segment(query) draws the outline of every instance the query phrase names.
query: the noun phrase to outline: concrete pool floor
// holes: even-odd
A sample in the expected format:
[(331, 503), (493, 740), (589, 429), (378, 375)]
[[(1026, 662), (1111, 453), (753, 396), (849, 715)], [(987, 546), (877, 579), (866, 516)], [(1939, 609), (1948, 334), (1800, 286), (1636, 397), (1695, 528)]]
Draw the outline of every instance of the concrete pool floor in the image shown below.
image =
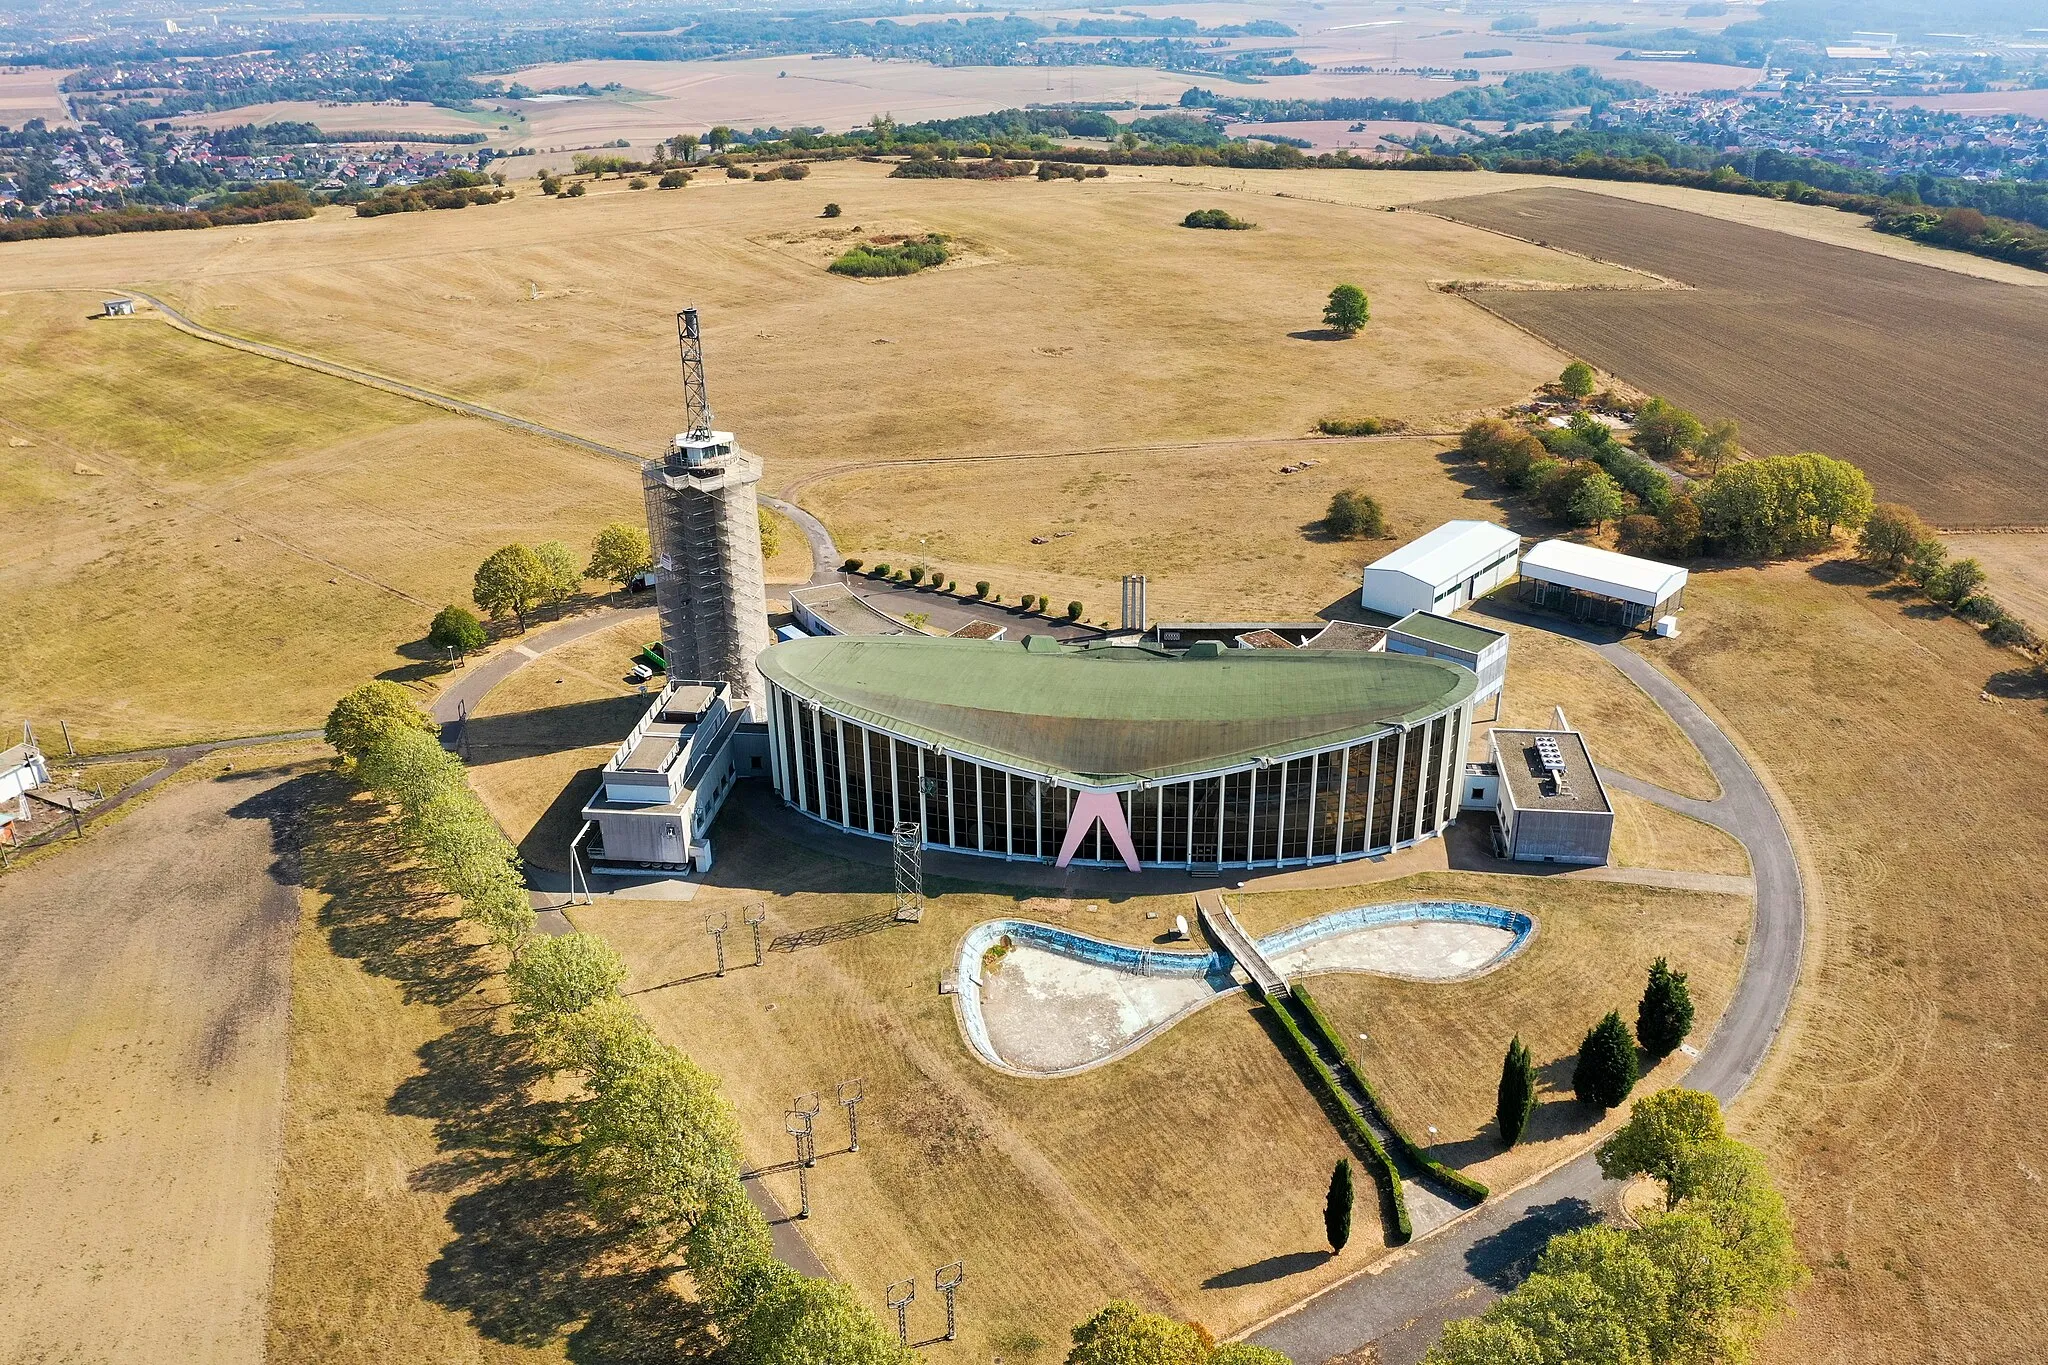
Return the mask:
[[(1063, 1073), (1114, 1057), (1235, 987), (1239, 981), (1212, 976), (1142, 976), (1020, 943), (983, 963), (979, 996), (989, 1044), (1005, 1064), (1025, 1073)], [(1272, 956), (1273, 964), (1290, 977), (1332, 971), (1368, 972), (1414, 980), (1449, 982), (1482, 974), (1510, 956), (1521, 940), (1514, 932), (1488, 925), (1448, 921), (1409, 921), (1348, 930)]]

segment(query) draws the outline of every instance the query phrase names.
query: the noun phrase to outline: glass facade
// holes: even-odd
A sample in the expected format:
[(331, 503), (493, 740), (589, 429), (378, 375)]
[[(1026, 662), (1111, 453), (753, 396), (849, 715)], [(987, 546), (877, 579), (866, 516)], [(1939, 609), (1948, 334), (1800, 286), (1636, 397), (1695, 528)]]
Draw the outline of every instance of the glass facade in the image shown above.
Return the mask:
[[(1380, 854), (1439, 832), (1458, 812), (1457, 783), (1470, 720), (1462, 707), (1358, 742), (1191, 779), (1153, 782), (1118, 792), (1141, 864), (1171, 867), (1286, 865)], [(791, 805), (839, 827), (887, 837), (899, 823), (920, 822), (927, 845), (1051, 863), (1062, 850), (1075, 793), (1072, 787), (937, 751), (836, 715), (771, 685), (769, 712), (779, 794)], [(1073, 860), (1121, 864), (1114, 843), (1098, 824), (1081, 839)]]

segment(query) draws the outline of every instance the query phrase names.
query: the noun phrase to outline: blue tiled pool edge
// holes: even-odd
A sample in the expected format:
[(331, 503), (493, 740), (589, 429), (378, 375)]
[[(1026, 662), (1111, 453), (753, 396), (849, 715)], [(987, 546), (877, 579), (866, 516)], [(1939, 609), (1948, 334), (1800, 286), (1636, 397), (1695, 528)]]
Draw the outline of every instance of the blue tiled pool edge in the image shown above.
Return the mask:
[[(1108, 942), (1083, 933), (1028, 920), (1005, 918), (978, 923), (964, 934), (956, 959), (955, 1009), (963, 1033), (982, 1062), (1011, 1075), (1047, 1079), (1076, 1074), (1118, 1059), (1198, 1008), (1242, 987), (1230, 977), (1228, 960), (1223, 953), (1150, 948)], [(1136, 1034), (1121, 1047), (1081, 1065), (1051, 1072), (1020, 1069), (1003, 1060), (989, 1039), (980, 996), (981, 968), (985, 953), (1007, 935), (1017, 944), (1135, 976), (1207, 977), (1215, 994)], [(1520, 953), (1534, 932), (1535, 920), (1524, 912), (1466, 902), (1414, 901), (1355, 907), (1331, 912), (1257, 940), (1260, 951), (1271, 957), (1344, 933), (1403, 922), (1448, 922), (1480, 924), (1514, 934), (1514, 942), (1485, 966), (1491, 971)]]

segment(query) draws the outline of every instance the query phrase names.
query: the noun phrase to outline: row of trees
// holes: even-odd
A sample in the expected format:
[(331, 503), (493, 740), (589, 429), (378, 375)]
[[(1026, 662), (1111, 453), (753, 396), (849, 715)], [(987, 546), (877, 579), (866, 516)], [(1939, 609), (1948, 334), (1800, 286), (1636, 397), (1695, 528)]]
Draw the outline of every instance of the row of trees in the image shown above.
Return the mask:
[[(1638, 1044), (1652, 1067), (1676, 1050), (1692, 1030), (1694, 1015), (1686, 974), (1672, 970), (1662, 956), (1652, 964), (1638, 1009), (1634, 1038), (1617, 1011), (1611, 1011), (1582, 1039), (1573, 1074), (1575, 1096), (1583, 1105), (1604, 1110), (1625, 1102), (1640, 1077)], [(1516, 1035), (1507, 1048), (1497, 1092), (1496, 1124), (1503, 1147), (1513, 1147), (1522, 1139), (1535, 1107), (1538, 1085), (1532, 1054)]]
[(1791, 1219), (1757, 1152), (1727, 1136), (1717, 1100), (1703, 1092), (1669, 1088), (1638, 1102), (1627, 1124), (1597, 1150), (1603, 1173), (1614, 1179), (1650, 1176), (1664, 1187), (1666, 1207), (1629, 1228), (1595, 1227), (1555, 1236), (1540, 1255), (1532, 1275), (1477, 1318), (1452, 1323), (1425, 1358), (1425, 1365), (1702, 1365), (1746, 1359), (1766, 1324), (1782, 1313), (1804, 1273), (1793, 1244)]
[[(880, 562), (870, 567), (861, 558), (847, 558), (841, 565), (842, 573), (862, 573), (886, 581), (923, 587), (928, 581), (931, 590), (959, 594), (958, 582), (924, 565), (896, 566)], [(1021, 610), (1047, 616), (1053, 615), (1050, 600), (1045, 594), (1025, 594), (1018, 599)], [(1000, 603), (1003, 595), (993, 592), (990, 580), (977, 580), (973, 586), (970, 600)], [(1067, 602), (1064, 615), (1068, 621), (1078, 621), (1084, 614), (1085, 604), (1078, 600)]]
[(1272, 1349), (1241, 1343), (1217, 1345), (1204, 1327), (1146, 1311), (1127, 1300), (1114, 1300), (1072, 1330), (1073, 1347), (1067, 1357), (1067, 1365), (1292, 1365), (1290, 1358)]
[[(1480, 462), (1506, 490), (1527, 495), (1547, 516), (1566, 525), (1596, 528), (1618, 520), (1618, 541), (1624, 552), (1688, 558), (1707, 550), (1749, 558), (1770, 557), (1829, 544), (1838, 529), (1858, 530), (1870, 517), (1875, 498), (1867, 477), (1850, 462), (1815, 453), (1737, 460), (1736, 429), (1731, 421), (1708, 429), (1689, 414), (1653, 399), (1638, 413), (1633, 448), (1617, 439), (1611, 429), (1588, 413), (1575, 414), (1567, 427), (1536, 430), (1502, 419), (1481, 419), (1461, 433), (1460, 452)], [(1716, 469), (1710, 478), (1680, 487), (1646, 453), (1663, 460), (1689, 454)]]
[(737, 1118), (714, 1077), (653, 1035), (618, 990), (626, 969), (607, 943), (590, 935), (539, 936), (515, 853), (468, 786), (460, 761), (440, 747), (434, 728), (401, 687), (381, 680), (356, 689), (338, 702), (327, 721), (327, 737), (357, 781), (395, 808), (407, 844), (439, 884), (510, 958), (506, 971), (514, 1022), (552, 1077), (574, 1083), (574, 1097), (548, 1131), (530, 1136), (574, 1171), (597, 1218), (663, 1260), (680, 1254), (737, 1365), (909, 1365), (913, 1357), (845, 1284), (807, 1278), (774, 1257), (770, 1228), (742, 1187)]
[(1950, 559), (1944, 542), (1909, 508), (1899, 504), (1879, 504), (1865, 524), (1857, 548), (1863, 561), (1916, 585), (1927, 598), (1986, 628), (1987, 637), (1994, 643), (2040, 650), (2042, 642), (2026, 624), (2013, 616), (1985, 591), (1989, 577), (1976, 558)]

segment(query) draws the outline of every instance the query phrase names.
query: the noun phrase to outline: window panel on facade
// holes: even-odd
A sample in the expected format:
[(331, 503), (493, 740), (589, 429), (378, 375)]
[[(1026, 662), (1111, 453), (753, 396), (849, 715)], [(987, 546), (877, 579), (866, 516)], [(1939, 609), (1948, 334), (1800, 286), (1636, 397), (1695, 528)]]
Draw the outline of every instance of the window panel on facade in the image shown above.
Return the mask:
[(975, 764), (953, 757), (949, 762), (951, 774), (953, 799), (954, 841), (958, 846), (971, 849), (980, 847), (979, 830), (979, 795)]
[(867, 790), (865, 751), (865, 730), (850, 722), (841, 724), (846, 765), (846, 786), (848, 805), (848, 823), (856, 828), (866, 830), (872, 828)]
[(920, 820), (921, 802), (918, 784), (920, 773), (919, 764), (920, 748), (900, 738), (893, 741), (896, 797), (895, 817), (898, 823), (916, 823)]
[(1182, 863), (1188, 860), (1188, 829), (1190, 785), (1183, 782), (1171, 784), (1158, 790), (1161, 814), (1159, 860), (1168, 863)]
[(828, 713), (819, 712), (819, 742), (825, 819), (841, 823), (844, 819), (839, 726), (838, 719)]
[(1073, 794), (1071, 790), (1048, 782), (1043, 791), (1042, 829), (1042, 857), (1051, 860), (1057, 858), (1063, 846), (1069, 825), (1069, 816)]
[(801, 786), (798, 774), (800, 762), (800, 728), (796, 718), (797, 704), (789, 694), (778, 689), (776, 694), (779, 699), (781, 722), (780, 728), (783, 746), (783, 795), (794, 804), (801, 801)]
[(1401, 740), (1399, 732), (1385, 736), (1378, 744), (1378, 755), (1374, 785), (1371, 844), (1372, 849), (1384, 849), (1394, 842), (1394, 806)]
[(1280, 857), (1286, 860), (1305, 859), (1308, 854), (1314, 757), (1303, 757), (1288, 761), (1282, 790), (1283, 818)]
[(923, 766), (920, 782), (923, 796), (924, 828), (926, 841), (945, 841), (948, 837), (948, 808), (947, 785), (943, 760), (927, 750), (921, 750)]
[(1191, 861), (1201, 864), (1213, 864), (1220, 861), (1219, 818), (1222, 806), (1223, 778), (1211, 777), (1192, 782), (1191, 843)]
[(1405, 841), (1415, 837), (1416, 820), (1420, 804), (1420, 786), (1425, 755), (1426, 726), (1417, 726), (1408, 731), (1406, 749), (1403, 756), (1400, 786), (1400, 808), (1395, 837)]
[(1420, 827), (1425, 834), (1436, 829), (1443, 780), (1446, 745), (1446, 719), (1440, 715), (1430, 725), (1430, 749), (1422, 786)]
[(1222, 833), (1219, 857), (1223, 863), (1241, 863), (1249, 861), (1252, 856), (1251, 822), (1253, 817), (1253, 775), (1249, 770), (1224, 775), (1222, 782)]
[(895, 822), (894, 805), (894, 779), (891, 758), (890, 736), (871, 730), (866, 732), (866, 745), (873, 809), (873, 831), (892, 835)]
[(1251, 842), (1248, 856), (1250, 861), (1267, 862), (1276, 860), (1279, 855), (1279, 842), (1283, 769), (1278, 765), (1254, 771), (1253, 777), (1251, 807)]
[(1373, 756), (1377, 746), (1373, 742), (1353, 745), (1349, 752), (1340, 853), (1351, 854), (1362, 852), (1368, 847), (1367, 826), (1373, 787)]
[(982, 848), (988, 852), (1004, 853), (1008, 850), (1007, 799), (1005, 774), (993, 768), (981, 767), (980, 775)]
[(1009, 777), (1011, 844), (1012, 851), (1018, 856), (1037, 857), (1038, 819), (1038, 784), (1031, 779), (1013, 774)]
[(1318, 858), (1332, 856), (1337, 850), (1340, 798), (1343, 785), (1345, 754), (1342, 749), (1324, 752), (1318, 756), (1315, 780), (1316, 788), (1310, 854)]
[(1134, 790), (1128, 794), (1131, 830), (1134, 848), (1141, 862), (1147, 863), (1159, 861), (1159, 838), (1158, 821), (1160, 806), (1160, 791), (1156, 788)]
[(820, 814), (816, 716), (809, 707), (799, 705), (797, 709), (800, 727), (801, 757), (803, 768), (803, 806), (812, 815)]

